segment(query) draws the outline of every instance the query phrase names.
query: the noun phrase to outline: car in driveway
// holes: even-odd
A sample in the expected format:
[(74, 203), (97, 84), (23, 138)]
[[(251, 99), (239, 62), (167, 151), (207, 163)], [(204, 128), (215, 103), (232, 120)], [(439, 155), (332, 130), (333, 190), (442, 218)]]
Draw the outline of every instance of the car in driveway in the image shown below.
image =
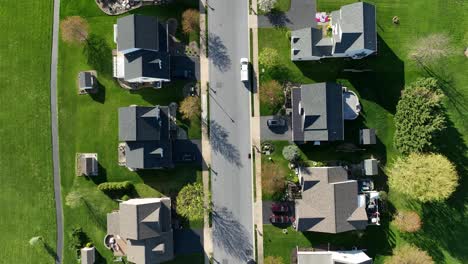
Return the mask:
[(284, 119), (278, 118), (267, 119), (267, 126), (270, 128), (276, 128), (285, 127), (286, 125), (286, 121)]
[(288, 212), (289, 210), (289, 206), (285, 203), (273, 203), (271, 206), (271, 211), (275, 214), (283, 214)]
[(286, 215), (275, 215), (275, 214), (270, 216), (270, 222), (273, 224), (288, 224), (292, 222), (292, 218)]
[(247, 58), (242, 58), (240, 59), (241, 73), (241, 80), (242, 82), (246, 82), (249, 81), (249, 69), (248, 71), (249, 66), (249, 62)]

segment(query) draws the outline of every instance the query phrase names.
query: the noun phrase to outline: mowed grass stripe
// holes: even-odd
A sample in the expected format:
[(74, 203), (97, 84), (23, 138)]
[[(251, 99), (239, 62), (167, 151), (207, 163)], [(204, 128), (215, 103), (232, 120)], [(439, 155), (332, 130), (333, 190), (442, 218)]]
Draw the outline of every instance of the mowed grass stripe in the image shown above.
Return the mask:
[(29, 1), (17, 2), (5, 1), (0, 10), (0, 27), (2, 34), (0, 41), (0, 78), (1, 82), (0, 97), (0, 137), (2, 141), (0, 145), (0, 202), (1, 206), (0, 227), (1, 263), (52, 263), (53, 259), (46, 251), (32, 248), (27, 241), (33, 236), (42, 236), (48, 245), (55, 251), (55, 216), (51, 153), (49, 91), (52, 8), (52, 1)]

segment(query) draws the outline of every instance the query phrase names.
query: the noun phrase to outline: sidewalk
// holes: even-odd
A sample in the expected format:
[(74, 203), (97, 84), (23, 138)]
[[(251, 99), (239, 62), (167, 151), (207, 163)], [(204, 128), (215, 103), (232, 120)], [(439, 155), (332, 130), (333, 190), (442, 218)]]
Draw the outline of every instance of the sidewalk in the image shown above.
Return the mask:
[(254, 73), (252, 85), (254, 104), (254, 115), (251, 119), (252, 139), (252, 145), (255, 150), (255, 177), (256, 175), (255, 184), (255, 191), (256, 197), (254, 197), (254, 224), (256, 225), (257, 251), (257, 264), (263, 264), (264, 259), (263, 240), (263, 226), (262, 203), (262, 194), (261, 171), (261, 152), (257, 151), (257, 150), (261, 149), (261, 141), (260, 116), (259, 87), (259, 76), (258, 53), (258, 27), (257, 6), (257, 0), (252, 0), (251, 7), (251, 15), (249, 15), (249, 27), (252, 31), (252, 62)]
[[(205, 207), (207, 207), (211, 201), (209, 201), (210, 184), (209, 167), (211, 160), (211, 150), (209, 140), (209, 133), (207, 125), (208, 119), (208, 98), (207, 93), (209, 77), (209, 62), (207, 56), (207, 50), (205, 38), (206, 32), (206, 17), (205, 0), (200, 0), (199, 4), (200, 20), (200, 76), (201, 104), (202, 112), (201, 116), (202, 120), (202, 137), (201, 141), (202, 147), (202, 155), (203, 159), (202, 166), (202, 173), (203, 187), (205, 195)], [(203, 245), (205, 256), (205, 264), (209, 264), (213, 249), (212, 231), (209, 225), (209, 214), (204, 214), (203, 241)]]

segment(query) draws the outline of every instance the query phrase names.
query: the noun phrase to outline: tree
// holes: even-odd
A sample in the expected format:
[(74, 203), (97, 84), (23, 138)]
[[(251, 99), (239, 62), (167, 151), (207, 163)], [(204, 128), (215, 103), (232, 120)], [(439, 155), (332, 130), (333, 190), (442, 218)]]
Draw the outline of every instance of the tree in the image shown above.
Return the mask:
[(263, 84), (260, 88), (260, 102), (265, 105), (269, 106), (270, 109), (274, 110), (278, 110), (284, 102), (284, 97), (283, 88), (278, 81), (274, 80), (270, 80)]
[[(198, 220), (203, 219), (204, 211), (211, 211), (211, 206), (209, 203), (208, 207), (205, 207), (204, 200), (204, 196), (203, 185), (199, 183), (194, 183), (186, 185), (182, 188), (177, 196), (176, 202), (176, 206), (178, 214), (191, 220)], [(211, 198), (208, 199), (211, 201)]]
[(259, 64), (268, 69), (272, 69), (273, 68), (279, 64), (279, 54), (277, 50), (273, 48), (269, 48), (267, 47), (262, 50), (259, 55)]
[(385, 260), (385, 264), (433, 264), (434, 262), (432, 258), (424, 251), (414, 246), (406, 244), (396, 248), (393, 252), (393, 255)]
[(421, 220), (419, 216), (416, 212), (412, 211), (401, 211), (399, 212), (398, 212), (393, 222), (396, 227), (402, 232), (407, 232), (411, 233), (419, 231), (422, 225)]
[(78, 16), (71, 16), (66, 18), (61, 22), (60, 26), (62, 38), (64, 41), (69, 43), (76, 42), (82, 43), (87, 39), (88, 35), (88, 30), (89, 26), (86, 20)]
[(191, 33), (199, 30), (199, 22), (200, 24), (199, 17), (199, 12), (195, 9), (188, 9), (183, 12), (182, 17), (182, 29), (184, 33)]
[(397, 105), (395, 117), (395, 122), (396, 130), (394, 136), (394, 144), (397, 150), (404, 154), (415, 152), (423, 152), (434, 150), (433, 139), (445, 129), (445, 117), (442, 104), (443, 93), (437, 88), (438, 84), (436, 80), (432, 78), (426, 78), (417, 81), (403, 90), (402, 96)]
[(287, 173), (284, 168), (276, 164), (271, 162), (266, 163), (262, 164), (262, 191), (264, 195), (274, 198), (281, 195), (285, 187), (285, 177)]
[(454, 166), (445, 156), (438, 154), (421, 154), (413, 153), (408, 156), (398, 158), (390, 169), (389, 174), (389, 186), (394, 190), (409, 197), (422, 202), (441, 201), (447, 199), (455, 190), (458, 185), (458, 176)]
[(85, 233), (81, 227), (76, 227), (72, 229), (72, 230), (69, 234), (70, 239), (69, 242), (69, 247), (72, 251), (73, 249), (78, 256), (78, 254), (80, 249), (86, 245), (90, 240), (86, 233)]
[(283, 264), (283, 259), (281, 257), (273, 256), (268, 256), (264, 258), (264, 264)]
[(258, 3), (258, 8), (262, 11), (266, 13), (268, 13), (272, 11), (276, 4), (277, 0), (259, 0)]
[(284, 158), (290, 162), (292, 162), (297, 161), (300, 157), (300, 153), (299, 148), (295, 145), (289, 145), (285, 147), (284, 146), (282, 153)]
[(410, 58), (418, 63), (422, 65), (434, 62), (438, 60), (452, 55), (455, 52), (451, 46), (449, 37), (445, 34), (437, 33), (422, 38), (416, 41), (412, 46), (409, 53)]
[(66, 205), (72, 208), (75, 208), (79, 206), (82, 202), (83, 197), (82, 196), (78, 191), (71, 191), (66, 197), (65, 201)]
[(43, 243), (43, 241), (44, 241), (42, 236), (34, 236), (36, 237), (32, 237), (29, 241), (29, 243), (31, 246), (35, 246)]
[(200, 100), (198, 96), (186, 96), (180, 104), (179, 112), (181, 113), (184, 119), (192, 120), (193, 119), (199, 117), (201, 113), (201, 109)]

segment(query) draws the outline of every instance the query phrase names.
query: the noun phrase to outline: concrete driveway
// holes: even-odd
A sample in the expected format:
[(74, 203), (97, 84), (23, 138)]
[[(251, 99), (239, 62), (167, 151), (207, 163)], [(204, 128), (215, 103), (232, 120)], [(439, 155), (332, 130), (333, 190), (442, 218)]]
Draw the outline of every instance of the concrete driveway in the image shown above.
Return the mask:
[(316, 0), (291, 0), (291, 5), (290, 9), (286, 12), (274, 12), (266, 15), (258, 16), (258, 28), (282, 27), (286, 27), (292, 30), (303, 28), (307, 27), (316, 26), (315, 16), (316, 10)]
[[(292, 124), (290, 118), (287, 116), (280, 116), (282, 117), (274, 116), (261, 116), (260, 119), (261, 139), (262, 141), (267, 140), (282, 140), (291, 141), (292, 139), (292, 134), (291, 130), (292, 128)], [(287, 123), (286, 121), (287, 126), (281, 128), (277, 128), (273, 129), (268, 127), (267, 124), (267, 120), (273, 118), (277, 119), (278, 118), (286, 119)]]

